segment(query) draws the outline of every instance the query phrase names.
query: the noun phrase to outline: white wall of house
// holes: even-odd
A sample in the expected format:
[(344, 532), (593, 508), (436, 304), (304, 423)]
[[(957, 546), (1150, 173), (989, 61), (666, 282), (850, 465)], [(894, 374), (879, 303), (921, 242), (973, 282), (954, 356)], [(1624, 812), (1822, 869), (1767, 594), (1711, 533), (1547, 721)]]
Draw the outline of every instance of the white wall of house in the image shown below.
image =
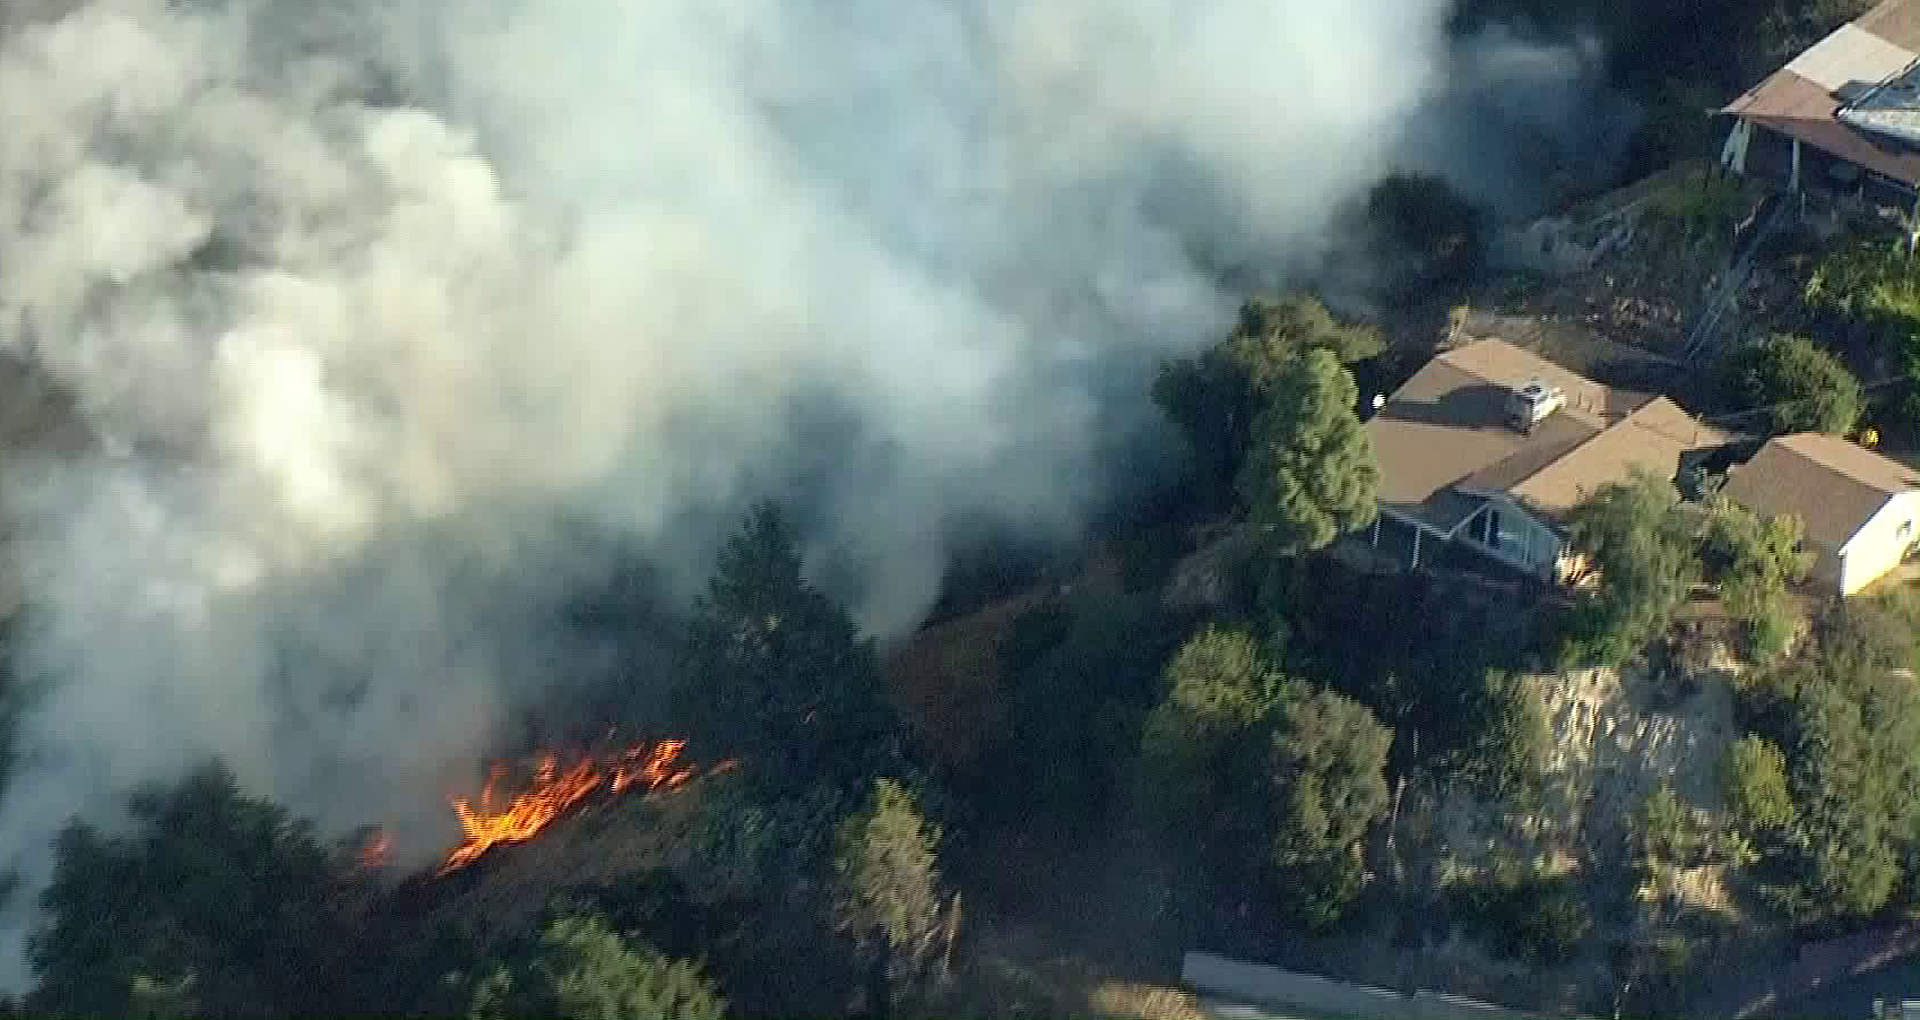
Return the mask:
[(1893, 496), (1840, 550), (1840, 590), (1843, 595), (1852, 595), (1893, 570), (1916, 541), (1920, 541), (1920, 491), (1912, 491)]

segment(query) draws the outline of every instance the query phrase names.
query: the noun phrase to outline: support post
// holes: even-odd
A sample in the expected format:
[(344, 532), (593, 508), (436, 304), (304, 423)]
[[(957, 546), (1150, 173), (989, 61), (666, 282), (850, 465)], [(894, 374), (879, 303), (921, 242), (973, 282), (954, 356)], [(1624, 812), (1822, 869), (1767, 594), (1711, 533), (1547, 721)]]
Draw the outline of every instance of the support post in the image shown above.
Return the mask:
[(1378, 548), (1381, 528), (1380, 514), (1376, 513), (1372, 529), (1372, 546), (1376, 549)]
[(1411, 566), (1412, 569), (1417, 569), (1419, 562), (1419, 558), (1421, 539), (1423, 529), (1415, 525), (1414, 532), (1414, 539)]
[(1909, 250), (1910, 258), (1920, 253), (1920, 188), (1916, 188), (1916, 199), (1907, 224), (1909, 239)]
[(1746, 167), (1746, 159), (1752, 132), (1752, 123), (1742, 118), (1736, 120), (1723, 148), (1719, 165), (1735, 174), (1745, 175)]
[(1789, 184), (1789, 191), (1798, 194), (1800, 190), (1801, 166), (1802, 162), (1801, 155), (1801, 142), (1796, 138), (1791, 141), (1791, 168)]

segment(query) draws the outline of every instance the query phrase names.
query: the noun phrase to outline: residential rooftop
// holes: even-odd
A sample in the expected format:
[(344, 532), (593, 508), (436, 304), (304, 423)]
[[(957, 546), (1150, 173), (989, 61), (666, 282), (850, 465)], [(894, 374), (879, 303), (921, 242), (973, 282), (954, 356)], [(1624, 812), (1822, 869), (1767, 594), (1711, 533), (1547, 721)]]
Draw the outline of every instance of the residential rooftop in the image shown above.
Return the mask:
[(1920, 488), (1920, 472), (1845, 439), (1816, 433), (1799, 433), (1770, 439), (1752, 459), (1730, 471), (1722, 493), (1739, 504), (1773, 515), (1791, 514), (1802, 518), (1807, 540), (1835, 550), (1852, 538), (1894, 495)]
[[(1666, 397), (1603, 386), (1504, 340), (1482, 338), (1439, 354), (1402, 386), (1367, 424), (1380, 468), (1379, 499), (1384, 509), (1421, 521), (1441, 531), (1450, 531), (1481, 504), (1480, 494), (1499, 492), (1548, 519), (1558, 519), (1604, 485), (1627, 478), (1636, 466), (1672, 478), (1684, 452), (1724, 443), (1723, 435), (1698, 423)], [(1514, 390), (1535, 380), (1560, 390), (1565, 403), (1524, 432), (1508, 422), (1508, 411)]]
[(1885, 0), (1858, 19), (1841, 26), (1722, 110), (1909, 185), (1920, 184), (1920, 0)]

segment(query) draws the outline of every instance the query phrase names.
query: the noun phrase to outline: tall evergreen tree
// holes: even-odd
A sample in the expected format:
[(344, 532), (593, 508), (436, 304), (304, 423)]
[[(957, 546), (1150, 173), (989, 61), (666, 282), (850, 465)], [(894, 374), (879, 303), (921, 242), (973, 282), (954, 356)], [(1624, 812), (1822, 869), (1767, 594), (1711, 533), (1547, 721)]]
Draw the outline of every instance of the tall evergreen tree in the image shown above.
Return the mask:
[(938, 865), (941, 829), (924, 818), (911, 792), (896, 780), (876, 779), (870, 804), (842, 825), (834, 867), (838, 888), (837, 905), (841, 926), (881, 958), (887, 982), (895, 995), (919, 980), (943, 947), (941, 937), (947, 926), (946, 896)]
[(757, 506), (721, 552), (707, 594), (698, 601), (686, 644), (680, 702), (697, 735), (709, 746), (744, 760), (746, 782), (772, 797), (801, 793), (821, 784), (857, 796), (872, 776), (887, 768), (893, 757), (893, 717), (883, 695), (880, 670), (872, 641), (860, 637), (847, 611), (802, 577), (800, 556), (779, 507), (770, 503)]
[(1153, 387), (1153, 398), (1188, 441), (1195, 459), (1197, 479), (1205, 500), (1225, 502), (1255, 437), (1257, 420), (1270, 404), (1289, 365), (1311, 350), (1327, 350), (1343, 365), (1377, 356), (1385, 346), (1381, 333), (1370, 325), (1339, 322), (1319, 299), (1304, 292), (1277, 297), (1255, 296), (1243, 304), (1232, 334), (1199, 356), (1165, 364)]
[(217, 764), (204, 767), (174, 787), (143, 790), (129, 804), (137, 830), (126, 837), (110, 837), (85, 824), (73, 823), (58, 838), (54, 879), (41, 898), (48, 920), (30, 940), (29, 956), (41, 982), (26, 1004), (33, 1015), (121, 1015), (144, 1011), (189, 1010), (205, 1015), (274, 1017), (305, 1014), (333, 980), (335, 955), (351, 942), (337, 906), (343, 881), (306, 825), (277, 805), (243, 795), (231, 773)]
[(1357, 389), (1352, 377), (1328, 349), (1312, 349), (1286, 365), (1275, 380), (1272, 401), (1255, 426), (1255, 441), (1240, 475), (1239, 485), (1258, 539), (1276, 555), (1295, 555), (1327, 546), (1342, 534), (1373, 522), (1379, 473), (1371, 442), (1355, 412)]

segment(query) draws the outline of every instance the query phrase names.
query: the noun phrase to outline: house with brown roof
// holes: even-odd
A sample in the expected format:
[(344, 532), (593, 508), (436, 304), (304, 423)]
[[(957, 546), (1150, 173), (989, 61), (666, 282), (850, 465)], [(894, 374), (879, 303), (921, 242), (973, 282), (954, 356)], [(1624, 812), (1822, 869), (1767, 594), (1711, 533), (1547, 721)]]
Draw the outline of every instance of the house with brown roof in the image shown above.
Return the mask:
[[(1442, 352), (1399, 388), (1366, 424), (1379, 466), (1379, 516), (1413, 529), (1412, 566), (1420, 564), (1422, 543), (1457, 542), (1498, 561), (1550, 580), (1564, 580), (1575, 566), (1564, 535), (1569, 511), (1607, 484), (1627, 480), (1637, 467), (1673, 479), (1691, 454), (1725, 445), (1725, 438), (1664, 397), (1612, 388), (1592, 381), (1506, 341), (1483, 338)], [(1380, 545), (1378, 523), (1372, 541)]]
[(1736, 119), (1722, 150), (1721, 162), (1737, 173), (1779, 181), (1788, 191), (1859, 195), (1880, 203), (1913, 204), (1920, 185), (1920, 0), (1885, 0), (1855, 20), (1840, 27), (1719, 111)]
[(1794, 515), (1805, 524), (1805, 546), (1815, 554), (1813, 580), (1836, 588), (1843, 595), (1852, 595), (1894, 569), (1920, 542), (1920, 472), (1842, 438), (1813, 433), (1801, 433), (1773, 438), (1751, 459), (1730, 471), (1722, 493), (1735, 502), (1767, 516)]

